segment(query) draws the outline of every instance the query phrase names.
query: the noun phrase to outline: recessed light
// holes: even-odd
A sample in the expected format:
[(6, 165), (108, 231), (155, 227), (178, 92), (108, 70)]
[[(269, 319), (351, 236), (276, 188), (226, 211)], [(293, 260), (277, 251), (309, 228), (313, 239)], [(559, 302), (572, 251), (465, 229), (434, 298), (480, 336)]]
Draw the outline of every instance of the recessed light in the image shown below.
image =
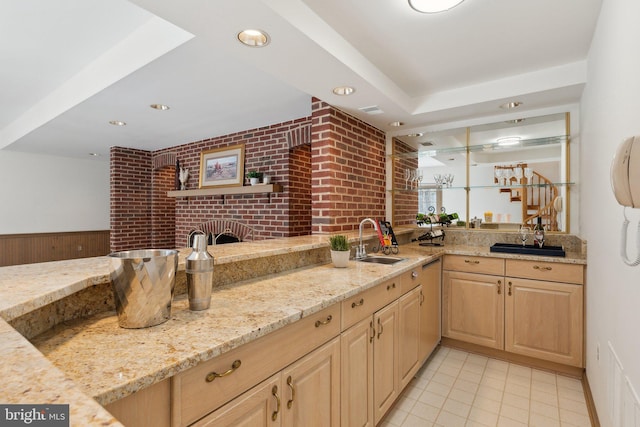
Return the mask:
[(247, 29), (238, 33), (237, 37), (240, 42), (247, 46), (252, 47), (263, 47), (269, 44), (270, 40), (269, 35), (265, 32), (261, 30), (253, 29)]
[(408, 0), (410, 7), (419, 12), (424, 13), (437, 13), (446, 11), (452, 9), (464, 1), (462, 0)]
[(505, 137), (499, 138), (495, 141), (501, 146), (506, 146), (515, 145), (520, 143), (521, 139), (520, 137), (515, 137), (511, 136), (513, 137)]
[(501, 105), (500, 104), (500, 108), (505, 109), (509, 109), (516, 108), (522, 105), (522, 102), (516, 101), (512, 101), (514, 102), (508, 102)]
[(356, 91), (353, 87), (347, 86), (338, 86), (340, 87), (336, 87), (331, 91), (335, 94), (341, 96), (347, 96), (352, 94)]
[(526, 120), (523, 118), (519, 118), (521, 119), (517, 119), (509, 120), (505, 121), (505, 123), (512, 124), (517, 124), (522, 122)]
[(109, 121), (109, 124), (116, 126), (126, 126), (126, 122), (121, 121), (117, 120), (111, 120), (113, 121)]
[(151, 104), (150, 107), (157, 110), (164, 111), (170, 109), (170, 107), (166, 105), (162, 104)]
[(94, 153), (92, 152), (87, 154), (91, 155), (89, 156), (98, 157), (102, 155), (98, 153)]
[(416, 133), (408, 134), (407, 137), (420, 137), (424, 135), (424, 133), (420, 132), (418, 133)]
[(395, 127), (399, 127), (404, 125), (404, 123), (399, 121), (394, 121), (389, 123), (389, 126)]

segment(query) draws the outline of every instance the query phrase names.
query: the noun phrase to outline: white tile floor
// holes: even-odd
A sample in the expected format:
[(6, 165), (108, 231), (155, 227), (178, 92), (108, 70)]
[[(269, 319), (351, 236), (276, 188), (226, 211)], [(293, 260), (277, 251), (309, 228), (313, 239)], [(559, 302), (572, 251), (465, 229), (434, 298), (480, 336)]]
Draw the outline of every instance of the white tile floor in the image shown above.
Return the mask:
[(380, 427), (483, 427), (490, 426), (585, 427), (591, 426), (581, 381), (575, 379), (445, 347), (439, 347), (405, 390), (393, 408), (381, 423)]

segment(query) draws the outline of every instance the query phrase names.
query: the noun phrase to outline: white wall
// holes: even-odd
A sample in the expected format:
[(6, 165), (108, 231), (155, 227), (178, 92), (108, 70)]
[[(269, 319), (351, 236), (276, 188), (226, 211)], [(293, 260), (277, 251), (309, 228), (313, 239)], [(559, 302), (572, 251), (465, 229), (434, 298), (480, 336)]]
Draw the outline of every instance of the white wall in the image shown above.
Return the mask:
[(0, 176), (2, 180), (0, 187), (0, 234), (103, 230), (109, 229), (109, 160), (88, 159), (84, 160), (0, 150)]
[[(637, 21), (640, 14), (640, 1), (620, 0), (604, 0), (588, 61), (588, 83), (583, 94), (581, 105), (581, 154), (580, 214), (582, 236), (588, 240), (588, 259), (586, 293), (587, 333), (587, 374), (593, 393), (600, 420), (603, 426), (640, 425), (640, 418), (632, 424), (614, 422), (610, 417), (608, 390), (614, 378), (608, 368), (611, 357), (607, 346), (610, 342), (622, 366), (621, 396), (617, 403), (632, 395), (625, 388), (625, 379), (640, 393), (640, 267), (630, 267), (624, 264), (619, 255), (620, 229), (623, 218), (623, 209), (615, 200), (610, 185), (609, 173), (610, 163), (617, 146), (625, 137), (640, 134), (640, 26)], [(635, 257), (636, 224), (640, 217), (640, 209), (627, 210), (632, 223), (629, 235), (631, 241), (630, 254)], [(599, 361), (597, 357), (597, 344), (601, 347)]]

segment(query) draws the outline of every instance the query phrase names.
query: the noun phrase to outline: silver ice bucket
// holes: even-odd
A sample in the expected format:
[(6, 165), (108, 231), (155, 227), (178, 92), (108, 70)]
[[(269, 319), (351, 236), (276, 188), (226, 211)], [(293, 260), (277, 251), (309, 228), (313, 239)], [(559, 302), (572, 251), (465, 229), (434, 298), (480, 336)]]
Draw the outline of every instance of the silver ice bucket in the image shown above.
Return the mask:
[(125, 328), (143, 328), (157, 325), (169, 320), (171, 312), (171, 305), (175, 284), (175, 275), (178, 263), (178, 254), (177, 250), (157, 249), (145, 249), (111, 253), (111, 280), (119, 326)]

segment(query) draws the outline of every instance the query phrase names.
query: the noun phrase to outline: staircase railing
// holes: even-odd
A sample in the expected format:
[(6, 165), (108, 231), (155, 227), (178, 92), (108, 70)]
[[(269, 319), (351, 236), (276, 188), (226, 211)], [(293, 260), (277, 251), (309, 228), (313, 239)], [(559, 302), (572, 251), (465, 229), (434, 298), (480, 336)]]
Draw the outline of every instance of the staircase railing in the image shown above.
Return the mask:
[[(554, 207), (554, 202), (559, 193), (558, 188), (546, 176), (534, 171), (530, 179), (525, 177), (526, 164), (521, 163), (514, 166), (496, 166), (495, 169), (508, 170), (512, 172), (507, 180), (506, 184), (510, 186), (514, 185), (515, 187), (501, 188), (500, 192), (509, 193), (510, 202), (520, 202), (522, 209), (522, 225), (533, 228), (537, 222), (538, 217), (542, 218), (542, 223), (548, 231), (558, 231), (557, 212)], [(523, 178), (517, 178), (515, 171), (519, 168), (518, 175)], [(521, 184), (526, 186), (517, 187)]]

